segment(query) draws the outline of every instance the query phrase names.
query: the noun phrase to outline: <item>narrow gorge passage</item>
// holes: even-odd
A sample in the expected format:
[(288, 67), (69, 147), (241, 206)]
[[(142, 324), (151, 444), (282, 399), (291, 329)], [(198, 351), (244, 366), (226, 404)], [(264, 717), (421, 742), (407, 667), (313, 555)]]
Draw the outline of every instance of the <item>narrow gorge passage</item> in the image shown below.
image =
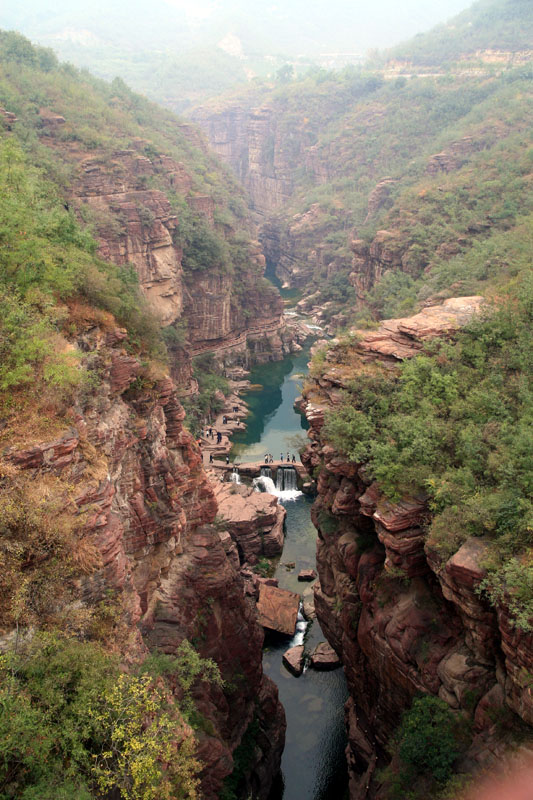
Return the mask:
[[(298, 678), (292, 676), (282, 664), (282, 654), (295, 642), (288, 637), (270, 635), (266, 638), (263, 661), (264, 671), (277, 685), (287, 718), (286, 744), (282, 760), (282, 778), (273, 789), (270, 800), (328, 800), (342, 797), (347, 787), (345, 753), (346, 739), (343, 708), (347, 693), (343, 671), (323, 672), (308, 669)], [(261, 385), (262, 391), (250, 391), (245, 397), (250, 409), (246, 431), (235, 434), (233, 456), (238, 463), (262, 460), (268, 451), (278, 460), (280, 453), (296, 453), (296, 447), (290, 444), (296, 434), (302, 434), (307, 424), (306, 419), (294, 410), (294, 401), (300, 392), (300, 376), (306, 371), (309, 354), (307, 350), (278, 362), (255, 367), (250, 374), (251, 383)], [(275, 573), (280, 587), (302, 594), (309, 584), (298, 582), (297, 575), (300, 570), (315, 567), (316, 531), (310, 519), (311, 499), (301, 494), (296, 500), (282, 500), (287, 510), (285, 546)], [(308, 627), (306, 649), (310, 651), (325, 638), (316, 619)]]

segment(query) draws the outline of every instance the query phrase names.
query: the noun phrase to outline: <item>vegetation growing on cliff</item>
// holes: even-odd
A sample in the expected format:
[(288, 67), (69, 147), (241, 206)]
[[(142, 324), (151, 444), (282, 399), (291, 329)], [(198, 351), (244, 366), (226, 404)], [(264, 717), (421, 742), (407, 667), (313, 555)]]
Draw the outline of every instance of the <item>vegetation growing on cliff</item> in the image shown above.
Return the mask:
[[(133, 487), (127, 487), (119, 513), (108, 511), (120, 479), (112, 475), (118, 450), (140, 460), (131, 470), (142, 483), (143, 459), (164, 452), (153, 428), (143, 435), (137, 425), (153, 419), (155, 375), (167, 375), (165, 342), (177, 348), (185, 342), (184, 326), (178, 323), (165, 336), (143, 297), (134, 267), (114, 264), (98, 256), (98, 243), (121, 240), (127, 226), (127, 213), (78, 208), (77, 171), (97, 161), (103, 180), (95, 192), (121, 192), (122, 180), (139, 188), (130, 205), (142, 238), (156, 223), (155, 213), (142, 200), (148, 189), (160, 189), (192, 232), (183, 243), (189, 275), (211, 268), (242, 280), (262, 271), (260, 263), (251, 262), (244, 205), (235, 184), (204, 150), (200, 137), (169, 114), (133, 94), (120, 80), (109, 86), (56, 61), (52, 53), (30, 45), (22, 36), (0, 33), (0, 509), (0, 633), (3, 651), (12, 651), (0, 659), (0, 797), (7, 798), (120, 797), (129, 800), (196, 798), (199, 771), (194, 730), (222, 739), (215, 722), (199, 713), (194, 699), (203, 681), (223, 687), (216, 665), (182, 644), (173, 658), (147, 658), (142, 670), (143, 644), (135, 625), (141, 612), (131, 592), (134, 559), (123, 543), (122, 522), (126, 528)], [(181, 490), (168, 486), (162, 504), (153, 488), (145, 497), (147, 515), (159, 525), (156, 536), (147, 533), (147, 547), (161, 545), (169, 518), (176, 523), (172, 536), (187, 525)], [(191, 445), (174, 395), (169, 420), (164, 416), (172, 387), (167, 380), (155, 427), (173, 437), (160, 477), (176, 467), (178, 443), (185, 462)], [(102, 559), (104, 519), (118, 524), (120, 576), (109, 579)], [(205, 365), (199, 376), (201, 403), (216, 404), (215, 392), (226, 383)], [(150, 162), (151, 175), (124, 175), (130, 153), (136, 164)], [(177, 178), (172, 187), (165, 168), (155, 169), (170, 154)], [(199, 468), (190, 475), (201, 487), (205, 479)], [(181, 279), (177, 247), (176, 278)]]
[(0, 702), (3, 712), (0, 716), (0, 796), (6, 800), (40, 798), (61, 799), (111, 796), (131, 800), (158, 800), (197, 797), (198, 775), (201, 766), (195, 757), (196, 740), (189, 724), (194, 706), (190, 690), (198, 680), (221, 681), (215, 663), (199, 657), (187, 642), (182, 643), (174, 659), (168, 659), (177, 688), (174, 693), (164, 670), (153, 671), (160, 661), (150, 657), (139, 674), (124, 672), (116, 659), (97, 644), (47, 635), (38, 637), (15, 652), (0, 657)]
[[(531, 121), (533, 117), (531, 86), (531, 55), (474, 71), (463, 63), (450, 64), (449, 48), (454, 49), (453, 60), (474, 50), (507, 47), (512, 53), (524, 50), (533, 25), (531, 5), (523, 0), (486, 0), (434, 33), (408, 41), (402, 52), (416, 54), (419, 47), (432, 63), (448, 61), (449, 69), (438, 74), (417, 74), (413, 67), (407, 76), (392, 77), (391, 72), (350, 67), (340, 71), (315, 70), (286, 85), (251, 89), (228, 99), (228, 111), (200, 109), (197, 118), (232, 137), (235, 107), (245, 115), (247, 109), (262, 107), (264, 131), (256, 134), (265, 147), (250, 163), (250, 185), (253, 198), (255, 172), (277, 179), (285, 197), (266, 226), (266, 242), (274, 234), (279, 276), (301, 287), (326, 320), (338, 328), (347, 323), (406, 315), (425, 301), (460, 294), (498, 291), (516, 266), (516, 259), (505, 256), (510, 250), (526, 252), (531, 246)], [(262, 197), (252, 199), (264, 214)]]
[(117, 323), (128, 329), (130, 345), (147, 358), (163, 359), (166, 355), (159, 328), (139, 290), (137, 277), (131, 269), (118, 267), (95, 256), (96, 243), (88, 232), (82, 229), (71, 212), (66, 210), (55, 185), (45, 178), (41, 170), (31, 166), (23, 149), (14, 138), (4, 138), (0, 143), (0, 411), (11, 415), (25, 405), (43, 418), (65, 409), (72, 400), (74, 391), (89, 385), (93, 377), (82, 362), (82, 353), (73, 342), (80, 318), (84, 316), (105, 329)]
[[(131, 175), (137, 190), (159, 189), (165, 194), (177, 216), (176, 243), (183, 248), (183, 265), (186, 272), (234, 273), (236, 282), (243, 282), (254, 267), (249, 251), (250, 233), (242, 191), (231, 176), (208, 151), (199, 132), (170, 113), (133, 92), (119, 79), (106, 83), (67, 64), (60, 64), (50, 50), (33, 46), (18, 33), (0, 31), (0, 105), (17, 115), (9, 138), (19, 142), (28, 166), (36, 167), (46, 183), (41, 195), (64, 203), (84, 158), (94, 158), (118, 182), (124, 177), (120, 156), (129, 153), (149, 160), (152, 174)], [(124, 221), (119, 210), (106, 210), (69, 201), (86, 225), (87, 232), (77, 226), (78, 238), (85, 236), (83, 248), (90, 247), (93, 257), (97, 246), (90, 234), (113, 240), (124, 234)], [(148, 230), (154, 222), (153, 211), (137, 201), (140, 222)], [(183, 173), (176, 182), (169, 178), (165, 160), (170, 157)], [(116, 278), (128, 283), (128, 269), (116, 270)], [(208, 205), (208, 212), (194, 206), (197, 196)], [(66, 218), (74, 225), (74, 213), (69, 211), (61, 223), (66, 233)], [(70, 272), (76, 274), (80, 270), (79, 257)], [(99, 302), (109, 293), (101, 290)], [(128, 310), (133, 315), (137, 303)]]
[(386, 797), (390, 800), (403, 800), (407, 797), (435, 797), (451, 777), (454, 763), (460, 754), (465, 736), (465, 725), (460, 716), (455, 716), (446, 703), (439, 698), (426, 695), (414, 698), (411, 708), (405, 712), (392, 740), (390, 750), (394, 761), (384, 772), (382, 776)]
[(212, 352), (208, 352), (195, 358), (193, 362), (193, 376), (198, 384), (198, 392), (182, 401), (187, 414), (187, 424), (192, 433), (198, 435), (206, 423), (211, 423), (225, 406), (220, 394), (227, 395), (229, 392), (229, 383), (222, 373), (220, 365), (216, 361)]
[(405, 60), (416, 65), (450, 64), (468, 55), (475, 61), (477, 51), (493, 50), (510, 51), (530, 50), (531, 44), (531, 34), (533, 27), (533, 11), (530, 3), (526, 0), (484, 0), (474, 4), (471, 8), (454, 18), (452, 24), (441, 24), (431, 31), (417, 36), (408, 43), (394, 48), (386, 54), (390, 57)]
[(342, 405), (328, 414), (322, 435), (355, 462), (368, 461), (372, 476), (393, 501), (406, 494), (427, 494), (433, 515), (429, 535), (431, 543), (445, 556), (451, 555), (469, 535), (489, 537), (496, 544), (487, 588), (494, 598), (503, 594), (502, 575), (519, 591), (520, 602), (511, 609), (523, 608), (516, 622), (528, 630), (532, 583), (526, 554), (533, 544), (533, 473), (531, 425), (533, 417), (533, 359), (530, 344), (530, 334), (533, 321), (533, 286), (530, 275), (525, 275), (489, 315), (468, 325), (453, 343), (436, 339), (427, 352), (401, 365), (396, 373), (363, 368), (350, 385)]

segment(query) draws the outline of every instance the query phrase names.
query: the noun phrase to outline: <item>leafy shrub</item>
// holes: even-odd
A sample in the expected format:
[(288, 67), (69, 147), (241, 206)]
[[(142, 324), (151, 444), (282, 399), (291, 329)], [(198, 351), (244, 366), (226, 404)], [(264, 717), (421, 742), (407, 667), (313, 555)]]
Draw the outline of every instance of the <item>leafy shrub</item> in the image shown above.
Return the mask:
[(393, 757), (392, 764), (381, 773), (383, 797), (389, 800), (404, 800), (404, 798), (433, 797), (450, 796), (445, 791), (455, 782), (452, 776), (453, 765), (468, 737), (468, 728), (462, 728), (445, 702), (435, 697), (425, 695), (414, 699), (410, 710), (405, 712), (391, 742), (390, 750)]
[(0, 704), (3, 710), (0, 720), (0, 793), (5, 799), (58, 798), (65, 800), (73, 796), (86, 799), (112, 794), (125, 800), (156, 800), (197, 797), (197, 776), (200, 766), (194, 757), (195, 741), (189, 729), (184, 725), (179, 706), (165, 688), (147, 673), (137, 676), (121, 671), (118, 661), (95, 644), (41, 635), (25, 650), (0, 657)]

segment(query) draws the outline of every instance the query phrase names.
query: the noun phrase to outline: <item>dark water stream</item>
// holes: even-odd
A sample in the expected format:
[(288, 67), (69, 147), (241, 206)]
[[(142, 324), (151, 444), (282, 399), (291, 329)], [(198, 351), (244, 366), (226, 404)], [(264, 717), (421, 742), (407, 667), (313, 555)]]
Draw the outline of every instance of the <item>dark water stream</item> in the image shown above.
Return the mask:
[[(272, 636), (266, 641), (263, 661), (265, 673), (276, 682), (287, 717), (286, 745), (282, 761), (282, 774), (271, 795), (272, 800), (342, 800), (348, 785), (344, 752), (346, 742), (343, 718), (343, 707), (347, 693), (342, 669), (331, 672), (318, 672), (310, 669), (298, 678), (293, 677), (282, 664), (282, 653), (291, 645), (290, 637)], [(246, 397), (250, 410), (246, 431), (234, 436), (233, 458), (241, 462), (262, 460), (266, 452), (271, 452), (278, 459), (281, 452), (297, 452), (293, 436), (305, 433), (306, 420), (293, 409), (294, 400), (300, 392), (300, 376), (307, 370), (308, 350), (282, 361), (255, 367), (250, 377), (251, 383), (262, 385), (262, 391), (251, 391)], [(302, 593), (307, 585), (297, 582), (298, 570), (315, 566), (315, 551), (316, 533), (310, 518), (311, 500), (303, 495), (294, 500), (284, 502), (287, 512), (285, 547), (275, 574), (281, 587)], [(318, 642), (326, 640), (316, 619), (307, 631), (306, 648), (311, 651)], [(285, 564), (295, 563), (294, 568), (288, 569)]]

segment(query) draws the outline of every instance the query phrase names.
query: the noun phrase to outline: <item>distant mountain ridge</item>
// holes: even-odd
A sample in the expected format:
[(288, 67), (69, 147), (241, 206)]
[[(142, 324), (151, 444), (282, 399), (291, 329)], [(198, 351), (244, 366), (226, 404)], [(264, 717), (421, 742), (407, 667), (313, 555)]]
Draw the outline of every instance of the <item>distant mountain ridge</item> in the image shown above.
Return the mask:
[[(386, 55), (391, 59), (405, 60), (417, 65), (443, 65), (467, 59), (502, 65), (533, 60), (533, 4), (527, 0), (480, 0), (467, 10), (443, 24), (424, 34), (419, 34), (409, 41), (389, 50)], [(517, 53), (522, 57), (512, 59)]]
[[(271, 79), (280, 67), (290, 61), (300, 73), (313, 64), (335, 66), (363, 59), (368, 48), (392, 44), (413, 31), (427, 29), (443, 16), (438, 7), (416, 0), (406, 0), (396, 12), (390, 10), (387, 0), (376, 0), (372, 7), (362, 3), (347, 3), (342, 0), (309, 4), (295, 0), (278, 5), (240, 0), (226, 0), (222, 3), (199, 3), (194, 14), (188, 3), (158, 1), (151, 4), (118, 0), (80, 5), (63, 0), (43, 10), (42, 0), (23, 0), (0, 9), (0, 28), (18, 30), (42, 45), (53, 47), (60, 57), (105, 79), (122, 78), (135, 89), (179, 112), (194, 104), (254, 77)], [(452, 14), (466, 6), (468, 0), (447, 0), (446, 14)], [(235, 45), (227, 50), (228, 39)]]

